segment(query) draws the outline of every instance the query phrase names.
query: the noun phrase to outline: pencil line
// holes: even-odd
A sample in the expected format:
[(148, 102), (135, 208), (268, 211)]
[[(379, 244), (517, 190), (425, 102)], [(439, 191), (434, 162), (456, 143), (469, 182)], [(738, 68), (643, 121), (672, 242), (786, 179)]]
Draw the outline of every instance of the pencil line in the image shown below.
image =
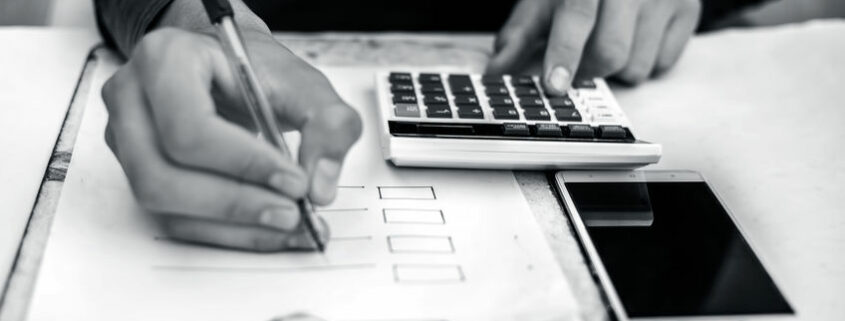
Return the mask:
[(319, 208), (314, 211), (316, 212), (345, 212), (364, 211), (368, 211), (368, 208), (337, 208), (319, 209)]
[(152, 266), (152, 269), (179, 272), (237, 272), (260, 273), (292, 273), (297, 272), (320, 271), (346, 270), (357, 269), (364, 269), (375, 268), (377, 264), (371, 263), (361, 263), (357, 264), (340, 264), (324, 265), (302, 266), (280, 267), (236, 267), (214, 266), (190, 266), (168, 265), (158, 265)]

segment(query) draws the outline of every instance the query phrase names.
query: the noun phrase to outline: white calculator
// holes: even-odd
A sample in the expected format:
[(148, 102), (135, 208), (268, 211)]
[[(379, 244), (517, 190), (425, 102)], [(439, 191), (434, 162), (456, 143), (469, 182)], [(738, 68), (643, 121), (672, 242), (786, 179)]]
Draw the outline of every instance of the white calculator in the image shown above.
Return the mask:
[(537, 76), (498, 76), (429, 72), (385, 72), (377, 73), (376, 83), (381, 127), (381, 145), (384, 158), (397, 166), (503, 169), (589, 169), (607, 168), (630, 169), (658, 162), (661, 156), (661, 145), (637, 140), (629, 121), (603, 79), (577, 79), (565, 97), (550, 97), (545, 95)]

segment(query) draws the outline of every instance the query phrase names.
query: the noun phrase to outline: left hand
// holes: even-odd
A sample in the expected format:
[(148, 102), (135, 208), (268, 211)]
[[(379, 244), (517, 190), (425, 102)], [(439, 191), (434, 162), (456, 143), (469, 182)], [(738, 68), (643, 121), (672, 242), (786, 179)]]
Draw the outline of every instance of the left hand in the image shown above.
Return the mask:
[(674, 65), (697, 26), (701, 8), (700, 0), (522, 0), (517, 5), (496, 39), (495, 52), (487, 67), (486, 73), (497, 74), (512, 72), (527, 60), (538, 49), (545, 47), (543, 70), (543, 84), (547, 92), (553, 95), (564, 95), (575, 77), (613, 77), (630, 84), (637, 84), (651, 76), (662, 72)]

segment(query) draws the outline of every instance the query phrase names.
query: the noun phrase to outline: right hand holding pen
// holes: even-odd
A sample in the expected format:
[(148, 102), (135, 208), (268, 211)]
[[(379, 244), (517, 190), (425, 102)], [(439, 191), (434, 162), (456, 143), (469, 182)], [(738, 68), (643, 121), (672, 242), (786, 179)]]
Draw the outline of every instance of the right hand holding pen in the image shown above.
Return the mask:
[[(358, 114), (341, 99), (323, 75), (266, 34), (250, 33), (244, 35), (253, 64), (282, 125), (299, 130), (302, 136), (298, 163), (257, 138), (250, 128), (252, 122), (217, 39), (207, 35), (175, 29), (162, 29), (149, 33), (139, 42), (130, 59), (105, 85), (102, 93), (109, 113), (106, 140), (123, 168), (139, 204), (158, 218), (169, 237), (180, 240), (255, 251), (275, 251), (313, 246), (309, 235), (301, 228), (299, 211), (295, 200), (307, 195), (315, 205), (326, 205), (334, 199), (343, 158), (360, 135), (362, 125)], [(322, 236), (326, 238), (325, 227), (316, 226)]]

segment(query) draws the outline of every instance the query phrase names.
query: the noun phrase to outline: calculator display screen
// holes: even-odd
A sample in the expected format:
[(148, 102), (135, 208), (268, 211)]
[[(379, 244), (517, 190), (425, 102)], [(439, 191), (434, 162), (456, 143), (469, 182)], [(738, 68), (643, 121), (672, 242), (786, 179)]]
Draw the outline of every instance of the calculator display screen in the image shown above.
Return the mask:
[(629, 317), (771, 314), (793, 313), (791, 309), (719, 201), (705, 182), (660, 182), (630, 183), (569, 183), (565, 184), (617, 294)]

